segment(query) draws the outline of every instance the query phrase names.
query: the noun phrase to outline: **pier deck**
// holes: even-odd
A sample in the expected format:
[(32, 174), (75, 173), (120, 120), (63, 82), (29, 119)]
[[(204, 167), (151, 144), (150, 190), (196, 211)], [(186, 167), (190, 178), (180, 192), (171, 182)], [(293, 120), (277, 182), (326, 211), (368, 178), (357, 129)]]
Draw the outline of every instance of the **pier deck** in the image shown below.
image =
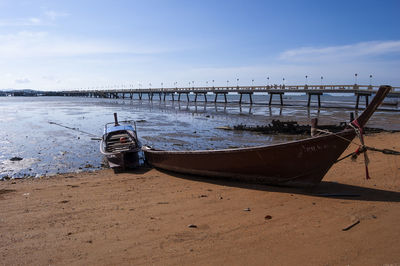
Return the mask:
[[(142, 100), (142, 95), (146, 94), (149, 101), (153, 101), (153, 96), (158, 95), (155, 99), (164, 100), (164, 102), (169, 94), (171, 100), (175, 101), (175, 95), (179, 96), (177, 101), (181, 101), (181, 95), (186, 93), (186, 100), (190, 102), (189, 94), (195, 95), (194, 100), (197, 103), (198, 95), (202, 96), (203, 101), (207, 102), (207, 94), (215, 94), (214, 102), (217, 102), (218, 95), (222, 94), (224, 97), (224, 102), (227, 103), (227, 94), (231, 93), (240, 95), (239, 104), (242, 104), (242, 96), (245, 95), (249, 97), (250, 104), (254, 104), (253, 95), (258, 94), (265, 94), (269, 95), (269, 105), (271, 105), (273, 95), (280, 95), (280, 105), (284, 105), (282, 96), (286, 93), (300, 93), (308, 95), (308, 107), (311, 103), (311, 99), (314, 95), (318, 97), (318, 107), (321, 107), (321, 101), (320, 96), (324, 94), (353, 94), (357, 96), (356, 107), (359, 108), (359, 101), (360, 97), (364, 97), (367, 105), (370, 96), (378, 90), (379, 86), (365, 85), (359, 85), (355, 84), (353, 85), (279, 85), (257, 86), (230, 86), (196, 87), (155, 88), (126, 89), (86, 90), (63, 91), (54, 93), (57, 95), (62, 96), (96, 97), (101, 98), (126, 98), (135, 99), (135, 94), (137, 99)], [(393, 87), (388, 96), (400, 97), (400, 87)]]

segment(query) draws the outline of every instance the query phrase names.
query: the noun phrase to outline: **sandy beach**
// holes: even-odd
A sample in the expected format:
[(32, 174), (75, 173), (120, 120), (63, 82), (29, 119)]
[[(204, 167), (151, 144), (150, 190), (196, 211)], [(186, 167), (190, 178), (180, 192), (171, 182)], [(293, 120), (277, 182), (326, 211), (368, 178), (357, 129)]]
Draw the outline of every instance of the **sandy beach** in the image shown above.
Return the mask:
[[(400, 265), (400, 156), (369, 152), (371, 180), (365, 180), (363, 157), (359, 157), (356, 162), (347, 159), (333, 166), (319, 186), (313, 189), (287, 188), (187, 176), (148, 168), (117, 174), (110, 170), (73, 174), (64, 174), (49, 178), (10, 180), (0, 182), (0, 265), (7, 265), (227, 265)], [(366, 136), (366, 144), (373, 147), (400, 150), (400, 133), (381, 133)], [(344, 154), (354, 151), (357, 147), (352, 145)]]

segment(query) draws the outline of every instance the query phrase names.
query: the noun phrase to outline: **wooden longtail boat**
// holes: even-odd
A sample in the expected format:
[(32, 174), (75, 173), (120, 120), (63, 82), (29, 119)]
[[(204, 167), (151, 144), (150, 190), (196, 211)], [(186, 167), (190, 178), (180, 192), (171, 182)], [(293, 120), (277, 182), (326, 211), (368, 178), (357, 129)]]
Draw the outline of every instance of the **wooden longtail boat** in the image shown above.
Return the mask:
[(357, 134), (355, 127), (362, 129), (377, 108), (391, 89), (391, 86), (381, 86), (374, 98), (365, 110), (357, 119), (353, 120), (349, 126), (339, 133), (331, 133), (296, 141), (279, 144), (244, 148), (216, 150), (174, 151), (166, 151), (158, 150), (145, 146), (141, 147), (149, 164), (157, 168), (187, 174), (191, 174), (204, 176), (223, 177), (245, 181), (259, 182), (276, 185), (295, 186), (313, 186), (319, 184), (323, 177), (346, 149)]
[(136, 127), (137, 126), (132, 126), (132, 122), (135, 125), (133, 121), (124, 121), (118, 122), (117, 115), (118, 114), (114, 113), (114, 117), (115, 121), (111, 123), (107, 123), (104, 128), (104, 133), (101, 140), (100, 145), (100, 150), (102, 154), (104, 154), (107, 160), (110, 167), (119, 170), (123, 170), (126, 168), (134, 168), (139, 166), (139, 153), (141, 149), (141, 145), (138, 139), (136, 131)]

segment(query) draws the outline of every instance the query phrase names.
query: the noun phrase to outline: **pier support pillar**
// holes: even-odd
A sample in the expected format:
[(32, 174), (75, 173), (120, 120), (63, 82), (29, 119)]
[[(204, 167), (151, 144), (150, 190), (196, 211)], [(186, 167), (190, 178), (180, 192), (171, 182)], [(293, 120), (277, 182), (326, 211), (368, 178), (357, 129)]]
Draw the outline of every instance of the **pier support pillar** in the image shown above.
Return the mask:
[(310, 107), (311, 100), (311, 96), (313, 95), (317, 95), (318, 97), (318, 106), (320, 109), (321, 105), (320, 97), (323, 93), (321, 92), (310, 92), (306, 93), (308, 94), (308, 100), (307, 107)]
[(227, 102), (227, 95), (226, 97), (227, 93), (228, 92), (214, 92), (215, 96), (214, 101), (216, 104), (217, 100), (219, 94), (223, 94), (224, 96), (224, 100), (226, 104)]
[(193, 101), (197, 102), (198, 93), (199, 94), (203, 94), (204, 98), (204, 101), (207, 102), (207, 95), (206, 97), (207, 92), (195, 92), (195, 100)]
[(278, 94), (280, 97), (280, 104), (282, 107), (283, 103), (283, 96), (284, 92), (269, 92), (270, 97), (269, 98), (269, 105), (273, 104), (272, 103), (272, 99), (274, 94)]
[(180, 101), (181, 95), (182, 94), (186, 94), (187, 100), (189, 103), (190, 101), (189, 96), (189, 92), (178, 92), (178, 101)]
[(369, 95), (370, 97), (372, 93), (370, 92), (357, 92), (355, 93), (357, 97), (356, 100), (356, 107), (354, 108), (358, 109), (359, 107), (359, 101), (361, 96), (365, 97), (365, 107), (368, 106), (369, 100)]
[(167, 100), (166, 99), (166, 96), (169, 94), (171, 94), (172, 101), (174, 101), (174, 92), (170, 93), (168, 92), (164, 92), (163, 95), (163, 101)]
[(252, 98), (253, 92), (239, 92), (240, 95), (239, 104), (243, 103), (242, 102), (242, 98), (243, 94), (248, 94), (249, 96), (250, 104), (253, 104), (253, 102)]

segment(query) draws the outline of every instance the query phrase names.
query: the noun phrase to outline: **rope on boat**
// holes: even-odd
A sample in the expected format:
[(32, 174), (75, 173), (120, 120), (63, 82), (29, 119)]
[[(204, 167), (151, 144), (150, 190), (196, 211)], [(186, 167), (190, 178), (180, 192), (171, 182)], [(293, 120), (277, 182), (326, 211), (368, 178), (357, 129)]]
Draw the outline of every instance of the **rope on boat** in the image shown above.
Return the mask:
[[(400, 151), (393, 150), (389, 149), (379, 149), (377, 148), (364, 145), (365, 149), (373, 151), (380, 152), (384, 154), (391, 155), (400, 155)], [(350, 143), (351, 144), (358, 146), (360, 146), (361, 145), (353, 141), (351, 141), (341, 136), (336, 134), (336, 133), (325, 130), (317, 129), (319, 132), (327, 134), (332, 134), (339, 138), (340, 138)], [(342, 158), (337, 160), (336, 162), (338, 162), (356, 153), (354, 152), (351, 153)], [(360, 150), (360, 154), (361, 153), (364, 151)]]
[(353, 152), (341, 158), (336, 160), (335, 163), (337, 163), (351, 156), (352, 156), (352, 159), (355, 154), (356, 156), (356, 152)]
[(331, 132), (327, 130), (324, 130), (318, 129), (316, 130), (322, 133), (335, 135), (335, 136), (344, 140), (350, 143), (351, 144), (358, 146), (359, 146), (359, 144), (354, 142), (355, 141), (350, 140), (339, 135), (337, 133)]
[(98, 136), (88, 132), (83, 131), (78, 128), (69, 127), (55, 122), (50, 121), (47, 123), (51, 124), (58, 125), (58, 126), (66, 128), (72, 130), (79, 132), (83, 134), (85, 134), (89, 136), (97, 138)]
[(366, 179), (370, 179), (368, 167), (368, 165), (370, 161), (367, 154), (367, 150), (365, 147), (364, 139), (363, 134), (363, 129), (359, 124), (357, 120), (353, 120), (349, 125), (354, 129), (356, 133), (359, 138), (361, 144), (359, 148), (355, 151), (357, 155), (361, 154), (362, 152), (364, 155), (364, 160), (366, 175)]
[(365, 146), (364, 145), (364, 149), (360, 149), (357, 151), (351, 153), (339, 159), (334, 163), (336, 163), (349, 157), (352, 156), (352, 160), (353, 160), (357, 159), (358, 155), (359, 155), (367, 150), (373, 151), (380, 152), (387, 155), (400, 155), (400, 151), (393, 150), (389, 149), (378, 149), (373, 147)]
[[(384, 154), (395, 155), (400, 155), (400, 152), (395, 150), (385, 149), (379, 149), (372, 147), (366, 146), (364, 142), (363, 134), (363, 130), (362, 129), (359, 125), (355, 119), (353, 122), (349, 123), (349, 124), (355, 131), (360, 140), (361, 144), (358, 144), (345, 138), (334, 133), (331, 133), (334, 135), (351, 143), (352, 144), (357, 145), (359, 146), (356, 151), (353, 152), (337, 160), (336, 161), (335, 163), (339, 162), (351, 156), (351, 160), (356, 160), (358, 156), (362, 153), (364, 154), (364, 159), (366, 174), (366, 179), (370, 179), (368, 168), (368, 165), (370, 161), (367, 154), (367, 150), (380, 152)], [(325, 131), (319, 130), (320, 131), (326, 133), (330, 133)]]
[(394, 155), (400, 155), (400, 151), (393, 150), (389, 149), (379, 149), (372, 147), (370, 147), (366, 146), (367, 149), (373, 151), (382, 152), (383, 154)]

